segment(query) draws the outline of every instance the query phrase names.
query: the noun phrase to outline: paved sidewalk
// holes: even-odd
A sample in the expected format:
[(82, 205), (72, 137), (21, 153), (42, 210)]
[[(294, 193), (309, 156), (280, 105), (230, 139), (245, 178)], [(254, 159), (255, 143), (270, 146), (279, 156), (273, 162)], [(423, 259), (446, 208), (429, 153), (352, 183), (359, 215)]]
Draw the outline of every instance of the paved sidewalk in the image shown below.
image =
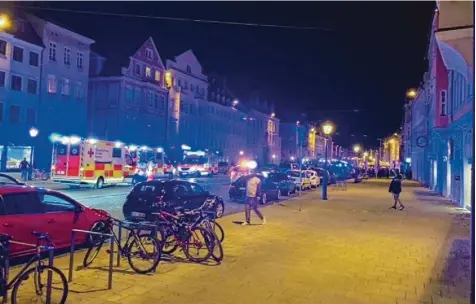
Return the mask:
[[(183, 262), (162, 262), (154, 275), (139, 275), (132, 272), (124, 259), (114, 273), (112, 290), (106, 290), (108, 261), (105, 253), (94, 262), (91, 269), (75, 271), (75, 280), (70, 285), (69, 303), (89, 303), (93, 304), (132, 303), (215, 303), (220, 304), (243, 303), (308, 303), (312, 304), (411, 303), (469, 303), (469, 261), (462, 250), (455, 250), (454, 246), (464, 246), (469, 238), (469, 218), (456, 208), (427, 191), (406, 182), (401, 199), (407, 208), (403, 211), (388, 210), (392, 203), (386, 183), (365, 181), (360, 184), (351, 184), (346, 192), (329, 189), (329, 201), (320, 201), (320, 190), (262, 210), (268, 218), (268, 224), (243, 227), (232, 222), (244, 219), (242, 214), (231, 215), (219, 220), (227, 232), (224, 243), (225, 259), (221, 265), (200, 265)], [(68, 257), (57, 258), (55, 263), (67, 273)], [(76, 253), (76, 267), (80, 265), (85, 252)]]

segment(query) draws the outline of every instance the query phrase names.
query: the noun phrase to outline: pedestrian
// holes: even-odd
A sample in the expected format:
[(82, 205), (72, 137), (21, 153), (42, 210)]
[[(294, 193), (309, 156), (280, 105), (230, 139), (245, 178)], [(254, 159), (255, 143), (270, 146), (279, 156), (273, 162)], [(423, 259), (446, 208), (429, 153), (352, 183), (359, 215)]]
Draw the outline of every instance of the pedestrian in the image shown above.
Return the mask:
[(389, 188), (389, 193), (393, 194), (394, 201), (394, 205), (389, 209), (397, 209), (397, 201), (400, 205), (399, 210), (403, 210), (405, 208), (401, 201), (399, 197), (401, 192), (402, 192), (402, 176), (403, 175), (399, 174), (393, 178), (391, 182)]
[(243, 226), (250, 225), (251, 210), (253, 210), (256, 214), (262, 221), (263, 226), (267, 222), (266, 219), (258, 209), (258, 204), (261, 193), (261, 180), (256, 175), (252, 175), (248, 180), (246, 186), (246, 193), (245, 218), (245, 222), (242, 223)]
[(23, 181), (27, 181), (28, 177), (28, 172), (29, 164), (25, 157), (20, 163), (19, 168), (20, 166), (21, 174), (21, 180)]

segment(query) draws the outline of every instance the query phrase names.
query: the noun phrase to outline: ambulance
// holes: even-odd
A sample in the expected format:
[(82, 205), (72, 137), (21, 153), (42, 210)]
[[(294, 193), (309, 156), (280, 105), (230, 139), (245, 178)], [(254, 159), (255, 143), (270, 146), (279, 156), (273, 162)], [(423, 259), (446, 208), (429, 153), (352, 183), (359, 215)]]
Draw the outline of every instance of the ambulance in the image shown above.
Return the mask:
[(131, 166), (126, 163), (127, 152), (123, 144), (119, 142), (114, 142), (92, 139), (84, 139), (74, 136), (69, 137), (56, 135), (52, 135), (53, 146), (52, 157), (51, 177), (54, 182), (68, 184), (73, 186), (86, 185), (93, 185), (97, 188), (101, 188), (106, 184), (114, 184), (123, 183), (127, 174), (131, 170)]
[(147, 180), (152, 180), (166, 177), (167, 178), (173, 178), (175, 173), (175, 169), (169, 160), (163, 148), (152, 148), (145, 146), (138, 147), (132, 145), (126, 147), (130, 159), (131, 171), (126, 174), (131, 178), (131, 184)]
[(213, 153), (209, 153), (204, 151), (184, 151), (184, 159), (179, 163), (178, 168), (178, 172), (180, 177), (197, 177), (206, 176), (211, 177), (214, 175), (218, 174), (218, 160)]

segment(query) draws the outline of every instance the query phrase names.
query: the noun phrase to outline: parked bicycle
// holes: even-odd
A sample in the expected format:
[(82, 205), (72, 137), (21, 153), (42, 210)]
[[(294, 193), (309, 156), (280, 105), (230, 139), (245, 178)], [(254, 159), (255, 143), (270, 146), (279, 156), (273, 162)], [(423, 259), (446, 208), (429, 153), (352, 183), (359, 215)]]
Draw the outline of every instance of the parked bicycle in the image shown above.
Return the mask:
[(50, 179), (50, 174), (43, 170), (37, 169), (33, 169), (32, 176), (32, 180), (37, 180), (46, 181)]
[[(0, 296), (5, 300), (10, 289), (12, 289), (11, 300), (12, 304), (34, 303), (61, 304), (65, 303), (68, 295), (68, 284), (65, 276), (60, 270), (55, 267), (44, 264), (41, 257), (42, 251), (55, 249), (47, 233), (35, 232), (31, 232), (37, 238), (36, 247), (36, 253), (30, 260), (10, 282), (8, 278), (9, 267), (8, 262), (9, 248), (12, 238), (7, 235), (0, 235)], [(41, 243), (46, 243), (46, 246), (42, 246)], [(51, 288), (48, 291), (48, 284)]]
[[(143, 228), (144, 224), (138, 223), (132, 223), (121, 221), (111, 217), (106, 221), (102, 222), (95, 226), (94, 232), (99, 232), (107, 234), (112, 234), (116, 243), (120, 255), (127, 258), (129, 264), (134, 271), (141, 274), (144, 274), (155, 271), (161, 258), (162, 251), (161, 245), (158, 240), (150, 235), (140, 234), (141, 228)], [(88, 267), (92, 263), (99, 253), (104, 244), (109, 238), (101, 237), (90, 237), (89, 247), (83, 260), (83, 266)], [(122, 246), (120, 240), (114, 231), (113, 226), (119, 226), (129, 231), (125, 244)]]
[(187, 214), (177, 214), (177, 215), (164, 211), (151, 214), (158, 216), (158, 221), (156, 222), (161, 239), (162, 247), (162, 252), (166, 254), (171, 254), (180, 248), (188, 259), (193, 262), (200, 263), (209, 259), (212, 254), (214, 246), (214, 235), (207, 229), (198, 225), (191, 225), (189, 220), (186, 219)]

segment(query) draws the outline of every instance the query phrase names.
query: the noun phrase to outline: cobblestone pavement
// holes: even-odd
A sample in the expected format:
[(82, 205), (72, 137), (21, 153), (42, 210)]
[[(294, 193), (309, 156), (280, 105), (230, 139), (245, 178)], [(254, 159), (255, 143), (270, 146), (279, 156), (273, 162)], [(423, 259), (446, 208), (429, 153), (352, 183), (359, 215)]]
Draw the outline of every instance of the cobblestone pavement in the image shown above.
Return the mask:
[[(234, 214), (219, 220), (227, 232), (224, 243), (225, 259), (221, 265), (199, 265), (176, 260), (172, 262), (162, 262), (153, 275), (139, 275), (132, 272), (125, 259), (114, 271), (112, 290), (106, 290), (108, 258), (104, 252), (88, 270), (79, 268), (85, 252), (75, 254), (74, 281), (70, 285), (69, 303), (111, 304), (116, 303), (220, 303), (310, 303), (314, 304), (407, 303), (469, 303), (469, 260), (465, 247), (469, 238), (469, 216), (446, 201), (409, 182), (405, 182), (402, 200), (406, 207), (404, 211), (389, 210), (392, 203), (385, 182), (366, 181), (362, 184), (350, 185), (347, 191), (329, 190), (329, 201), (320, 201), (320, 190), (262, 209), (268, 219), (268, 224), (243, 227), (233, 222), (242, 220), (243, 214)], [(67, 273), (68, 257), (59, 257), (54, 263)]]

